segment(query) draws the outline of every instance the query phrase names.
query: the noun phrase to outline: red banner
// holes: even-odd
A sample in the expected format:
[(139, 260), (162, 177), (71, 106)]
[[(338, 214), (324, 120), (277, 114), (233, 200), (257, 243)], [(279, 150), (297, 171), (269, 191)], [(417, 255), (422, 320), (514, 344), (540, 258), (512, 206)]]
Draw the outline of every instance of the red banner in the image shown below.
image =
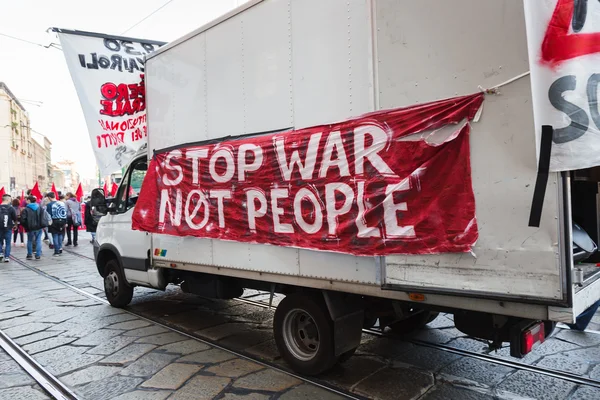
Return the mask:
[(376, 112), (345, 122), (280, 133), (226, 140), (216, 143), (191, 145), (156, 153), (150, 165), (133, 216), (133, 228), (148, 232), (285, 246), (362, 255), (421, 254), (470, 251), (478, 236), (471, 179), (468, 121), (474, 118), (483, 101), (483, 94), (475, 94), (406, 108)]

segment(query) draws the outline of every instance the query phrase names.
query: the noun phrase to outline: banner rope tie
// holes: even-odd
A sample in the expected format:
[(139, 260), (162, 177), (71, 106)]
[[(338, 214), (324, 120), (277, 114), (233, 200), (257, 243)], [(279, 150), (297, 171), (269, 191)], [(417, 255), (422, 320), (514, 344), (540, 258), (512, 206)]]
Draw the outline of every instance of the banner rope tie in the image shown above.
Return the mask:
[(478, 87), (480, 91), (486, 94), (500, 94), (499, 88), (500, 88), (516, 81), (529, 75), (531, 71), (527, 71), (510, 79), (504, 82), (490, 88), (483, 88), (480, 84)]

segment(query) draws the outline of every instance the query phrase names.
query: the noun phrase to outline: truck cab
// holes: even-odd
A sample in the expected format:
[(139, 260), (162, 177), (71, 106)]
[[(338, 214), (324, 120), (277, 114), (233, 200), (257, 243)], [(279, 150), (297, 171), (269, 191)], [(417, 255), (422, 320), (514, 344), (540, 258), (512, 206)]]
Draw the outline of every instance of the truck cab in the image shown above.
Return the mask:
[(146, 150), (144, 147), (136, 156), (132, 162), (128, 165), (115, 197), (106, 199), (102, 190), (96, 189), (92, 194), (96, 214), (102, 215), (98, 225), (96, 239), (94, 243), (94, 255), (97, 262), (99, 274), (104, 277), (107, 299), (114, 305), (125, 305), (130, 302), (133, 294), (133, 286), (138, 285), (164, 289), (166, 284), (157, 271), (150, 268), (150, 257), (151, 237), (149, 233), (131, 230), (131, 221), (133, 210), (136, 204), (148, 166)]

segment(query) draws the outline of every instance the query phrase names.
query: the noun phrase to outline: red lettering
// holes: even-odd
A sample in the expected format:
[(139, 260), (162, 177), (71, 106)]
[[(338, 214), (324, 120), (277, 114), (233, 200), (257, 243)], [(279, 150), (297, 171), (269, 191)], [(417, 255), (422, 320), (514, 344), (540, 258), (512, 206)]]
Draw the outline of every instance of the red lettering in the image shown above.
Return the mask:
[(135, 98), (132, 102), (132, 109), (133, 113), (136, 113), (140, 111), (141, 101), (139, 98)]
[(132, 141), (142, 140), (141, 139), (143, 138), (142, 133), (140, 129), (136, 129), (135, 131), (132, 131)]
[(123, 110), (122, 112), (123, 107), (123, 103), (121, 102), (116, 102), (116, 110), (115, 115), (122, 116), (123, 114)]
[(128, 101), (129, 99), (129, 95), (128, 88), (126, 84), (119, 84), (117, 88), (118, 94), (118, 96), (116, 100), (119, 102), (124, 101)]
[(132, 115), (133, 113), (132, 107), (130, 101), (125, 101), (123, 102), (122, 115), (125, 114)]
[(140, 87), (136, 84), (131, 84), (129, 85), (128, 85), (130, 92), (130, 97), (133, 98), (137, 98), (139, 94), (139, 90), (138, 87)]
[(110, 100), (114, 100), (117, 94), (117, 86), (112, 83), (106, 83), (102, 85), (101, 89), (101, 93), (105, 99)]
[(600, 32), (588, 33), (580, 33), (576, 34), (570, 33), (570, 26), (573, 19), (575, 3), (573, 0), (559, 0), (556, 5), (553, 15), (550, 21), (542, 44), (541, 53), (541, 60), (553, 67), (560, 65), (564, 61), (583, 56), (600, 52)]
[(103, 107), (100, 111), (100, 114), (104, 115), (113, 116), (113, 112), (112, 108), (113, 102), (108, 100), (101, 100), (100, 102)]

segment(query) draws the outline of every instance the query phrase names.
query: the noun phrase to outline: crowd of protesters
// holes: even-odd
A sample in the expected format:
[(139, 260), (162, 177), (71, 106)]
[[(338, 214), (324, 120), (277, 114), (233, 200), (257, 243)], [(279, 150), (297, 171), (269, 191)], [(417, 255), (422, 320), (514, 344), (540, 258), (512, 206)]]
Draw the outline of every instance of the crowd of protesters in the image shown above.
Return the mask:
[[(43, 244), (45, 241), (53, 252), (53, 256), (58, 257), (62, 254), (62, 246), (78, 246), (78, 229), (85, 222), (86, 230), (91, 233), (93, 243), (97, 222), (89, 210), (89, 200), (86, 204), (85, 216), (82, 215), (82, 205), (71, 192), (65, 194), (50, 192), (45, 195), (43, 199), (38, 199), (28, 191), (26, 196), (14, 198), (7, 193), (2, 196), (0, 207), (0, 262), (9, 263), (12, 245), (16, 246), (19, 238), (21, 247), (27, 247), (27, 259), (41, 260)], [(64, 244), (65, 236), (67, 240)]]

